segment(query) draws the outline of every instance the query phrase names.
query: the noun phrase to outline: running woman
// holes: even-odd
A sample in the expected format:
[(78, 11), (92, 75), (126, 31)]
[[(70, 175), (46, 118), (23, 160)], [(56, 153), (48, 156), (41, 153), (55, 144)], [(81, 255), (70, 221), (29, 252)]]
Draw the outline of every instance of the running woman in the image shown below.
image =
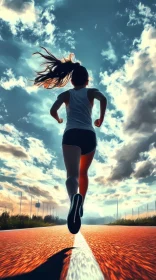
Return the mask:
[(79, 230), (81, 226), (81, 218), (83, 215), (83, 206), (88, 187), (88, 170), (94, 156), (96, 150), (97, 142), (95, 131), (92, 125), (92, 121), (91, 116), (95, 98), (100, 101), (100, 118), (94, 121), (94, 125), (100, 127), (103, 122), (107, 105), (107, 99), (97, 88), (88, 88), (89, 76), (86, 68), (77, 62), (75, 64), (72, 60), (73, 53), (69, 57), (59, 60), (48, 51), (42, 47), (49, 55), (44, 55), (39, 52), (33, 54), (39, 54), (47, 60), (49, 60), (43, 64), (49, 64), (43, 72), (36, 72), (38, 76), (34, 79), (34, 85), (43, 86), (48, 89), (64, 87), (70, 80), (73, 87), (72, 88), (59, 94), (55, 102), (50, 110), (50, 113), (60, 124), (64, 121), (58, 116), (57, 112), (61, 105), (65, 102), (67, 117), (67, 121), (62, 140), (62, 146), (64, 161), (67, 172), (66, 186), (70, 201), (70, 207), (67, 219), (68, 230), (73, 234), (76, 234)]

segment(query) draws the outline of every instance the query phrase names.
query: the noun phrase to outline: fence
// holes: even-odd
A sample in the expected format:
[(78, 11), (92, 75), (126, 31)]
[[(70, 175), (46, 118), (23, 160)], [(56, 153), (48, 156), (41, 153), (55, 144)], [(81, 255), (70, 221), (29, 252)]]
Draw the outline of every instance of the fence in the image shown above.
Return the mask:
[(120, 212), (120, 207), (117, 201), (117, 212), (118, 213), (114, 214), (115, 219), (130, 219), (134, 220), (138, 218), (142, 218), (151, 217), (155, 215), (156, 215), (156, 199), (155, 201), (149, 202), (146, 204), (136, 207), (131, 208), (131, 210), (127, 210)]
[(29, 194), (29, 193), (23, 191), (20, 191), (14, 188), (3, 188), (4, 189), (0, 188), (0, 215), (5, 211), (9, 212), (10, 215), (18, 215), (22, 214), (27, 215), (31, 217), (34, 215), (43, 217), (47, 215), (51, 215), (56, 218), (57, 214), (56, 209), (51, 201), (39, 201), (37, 196)]
[[(47, 215), (52, 215), (53, 217), (57, 217), (57, 214), (56, 209), (53, 204), (52, 201), (44, 200), (38, 200), (37, 196), (33, 195), (29, 192), (24, 191), (14, 187), (10, 188), (10, 184), (9, 186), (5, 188), (0, 186), (0, 214), (1, 214), (5, 211), (9, 212), (10, 215), (18, 215), (23, 214), (32, 217), (32, 215), (41, 216), (43, 217)], [(114, 218), (117, 219), (123, 218), (124, 219), (134, 219), (148, 217), (156, 215), (156, 200), (140, 206), (131, 208), (130, 210), (122, 210), (121, 211), (119, 202), (117, 199), (117, 211), (114, 215)]]

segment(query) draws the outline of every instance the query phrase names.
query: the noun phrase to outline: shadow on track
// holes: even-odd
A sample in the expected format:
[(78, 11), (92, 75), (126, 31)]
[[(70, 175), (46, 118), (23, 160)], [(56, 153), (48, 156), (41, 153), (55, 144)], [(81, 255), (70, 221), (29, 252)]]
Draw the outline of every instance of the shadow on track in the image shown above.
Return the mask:
[(31, 272), (25, 274), (4, 278), (2, 279), (8, 280), (12, 280), (10, 279), (17, 280), (34, 280), (32, 279), (38, 280), (42, 279), (49, 280), (59, 280), (61, 275), (62, 270), (64, 261), (67, 257), (66, 253), (70, 250), (75, 248), (76, 247), (71, 247), (69, 248), (63, 249), (63, 250), (55, 254), (51, 257), (44, 263), (42, 264)]

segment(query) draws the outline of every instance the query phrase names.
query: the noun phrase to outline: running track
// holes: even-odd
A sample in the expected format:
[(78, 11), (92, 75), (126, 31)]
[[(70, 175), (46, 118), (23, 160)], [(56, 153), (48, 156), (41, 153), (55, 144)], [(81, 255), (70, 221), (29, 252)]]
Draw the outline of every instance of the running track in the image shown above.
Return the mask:
[(70, 234), (66, 226), (58, 226), (41, 228), (1, 231), (0, 234), (0, 279), (29, 280), (43, 279), (60, 280), (124, 280), (156, 280), (156, 227), (139, 227), (117, 226), (92, 226), (82, 225), (80, 232), (75, 235)]

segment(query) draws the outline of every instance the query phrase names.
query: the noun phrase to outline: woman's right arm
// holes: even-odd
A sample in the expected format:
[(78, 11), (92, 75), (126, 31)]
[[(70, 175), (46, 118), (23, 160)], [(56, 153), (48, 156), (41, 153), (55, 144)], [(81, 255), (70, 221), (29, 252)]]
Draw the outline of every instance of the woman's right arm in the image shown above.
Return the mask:
[(104, 119), (106, 109), (107, 105), (107, 100), (105, 96), (97, 89), (93, 89), (92, 93), (92, 97), (94, 100), (94, 98), (100, 101), (100, 118), (95, 121), (94, 124), (98, 127), (100, 127)]

